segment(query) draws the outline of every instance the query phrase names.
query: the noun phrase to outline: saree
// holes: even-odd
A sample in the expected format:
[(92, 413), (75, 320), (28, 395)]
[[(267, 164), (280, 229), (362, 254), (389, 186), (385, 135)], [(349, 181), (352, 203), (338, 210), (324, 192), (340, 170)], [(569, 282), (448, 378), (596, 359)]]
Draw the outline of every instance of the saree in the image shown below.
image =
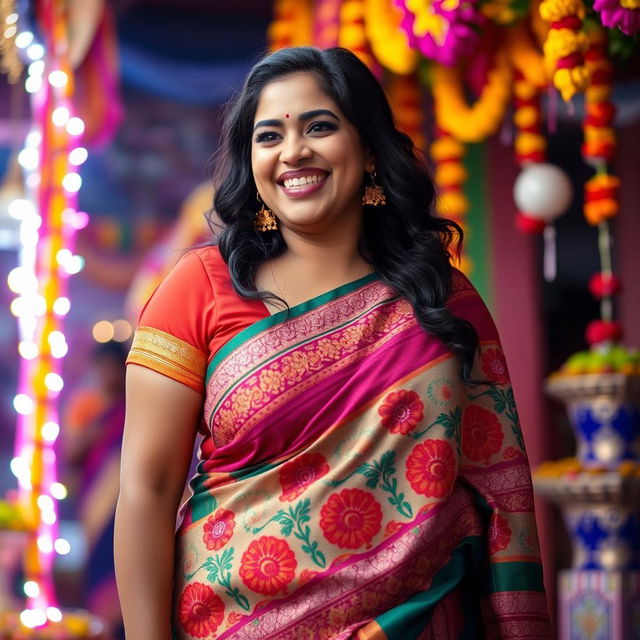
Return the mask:
[(551, 638), (534, 519), (530, 474), (506, 365), (493, 322), (477, 293), (464, 277), (456, 271), (448, 308), (474, 325), (481, 339), (472, 377), (486, 382), (478, 385), (462, 384), (458, 359), (419, 326), (411, 305), (372, 274), (285, 311), (254, 321), (224, 344), (209, 362), (204, 383), (203, 438), (191, 496), (182, 507), (176, 537), (174, 636), (180, 639), (346, 639)]

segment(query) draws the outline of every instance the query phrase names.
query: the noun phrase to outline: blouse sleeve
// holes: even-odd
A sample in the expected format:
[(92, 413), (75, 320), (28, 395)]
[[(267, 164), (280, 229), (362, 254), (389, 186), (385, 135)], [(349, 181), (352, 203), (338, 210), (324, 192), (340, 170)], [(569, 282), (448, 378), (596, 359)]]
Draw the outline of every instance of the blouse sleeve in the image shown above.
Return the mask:
[(180, 260), (154, 292), (142, 310), (127, 362), (140, 365), (167, 376), (192, 388), (200, 393), (204, 393), (204, 377), (207, 364), (209, 338), (215, 327), (215, 305), (210, 279), (197, 251), (192, 251)]

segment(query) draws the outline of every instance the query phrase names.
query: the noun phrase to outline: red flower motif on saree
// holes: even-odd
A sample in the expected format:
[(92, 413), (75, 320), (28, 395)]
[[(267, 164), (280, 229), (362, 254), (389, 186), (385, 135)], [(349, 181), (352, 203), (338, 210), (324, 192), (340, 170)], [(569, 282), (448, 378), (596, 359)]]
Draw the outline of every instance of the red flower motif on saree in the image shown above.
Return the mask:
[(324, 456), (318, 453), (306, 453), (284, 464), (280, 470), (279, 475), (280, 483), (282, 487), (282, 493), (279, 497), (280, 501), (292, 501), (302, 494), (311, 484), (329, 472), (329, 466)]
[(224, 604), (211, 587), (202, 583), (195, 582), (186, 586), (179, 599), (178, 608), (178, 620), (183, 629), (191, 636), (198, 638), (210, 637), (222, 622), (224, 618)]
[(413, 448), (406, 462), (406, 476), (412, 487), (417, 493), (430, 497), (441, 498), (449, 494), (452, 490), (456, 474), (456, 462), (453, 450), (450, 444), (443, 440), (429, 439)]
[(472, 461), (488, 461), (490, 457), (500, 450), (503, 442), (503, 432), (499, 421), (495, 414), (477, 405), (470, 405), (464, 412), (462, 424), (462, 452)]
[(342, 548), (355, 549), (364, 545), (368, 546), (373, 538), (381, 530), (382, 511), (380, 506), (371, 493), (355, 489), (348, 489), (332, 494), (322, 508), (320, 514), (320, 526), (327, 540), (332, 543)]
[(400, 433), (404, 435), (408, 434), (423, 419), (423, 410), (424, 406), (417, 393), (413, 391), (399, 390), (399, 391), (388, 394), (379, 408), (378, 412), (382, 419), (382, 425), (388, 429), (392, 433)]
[(488, 542), (490, 555), (506, 548), (510, 541), (512, 533), (511, 529), (507, 520), (498, 514), (494, 514), (491, 520), (488, 532)]
[(508, 372), (505, 357), (501, 349), (495, 349), (491, 348), (482, 354), (481, 360), (482, 364), (482, 370), (489, 380), (501, 385), (509, 382)]
[(235, 521), (233, 512), (222, 508), (219, 508), (214, 515), (208, 517), (206, 522), (203, 527), (203, 540), (208, 550), (218, 550), (224, 546), (232, 536), (235, 525)]
[(252, 541), (242, 556), (239, 573), (245, 585), (253, 591), (267, 595), (276, 595), (280, 590), (285, 590), (288, 584), (294, 579), (297, 562), (294, 553), (285, 540), (269, 536), (263, 536), (256, 540)]

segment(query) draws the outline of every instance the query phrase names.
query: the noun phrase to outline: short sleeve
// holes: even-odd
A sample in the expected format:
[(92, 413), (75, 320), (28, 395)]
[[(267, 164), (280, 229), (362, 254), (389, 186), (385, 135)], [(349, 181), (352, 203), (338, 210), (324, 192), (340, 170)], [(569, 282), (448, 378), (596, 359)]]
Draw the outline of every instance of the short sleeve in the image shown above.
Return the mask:
[(134, 363), (156, 371), (188, 386), (200, 393), (204, 393), (204, 377), (207, 364), (209, 339), (215, 328), (215, 304), (210, 278), (197, 251), (191, 251), (182, 258), (157, 288), (143, 308), (126, 364)]

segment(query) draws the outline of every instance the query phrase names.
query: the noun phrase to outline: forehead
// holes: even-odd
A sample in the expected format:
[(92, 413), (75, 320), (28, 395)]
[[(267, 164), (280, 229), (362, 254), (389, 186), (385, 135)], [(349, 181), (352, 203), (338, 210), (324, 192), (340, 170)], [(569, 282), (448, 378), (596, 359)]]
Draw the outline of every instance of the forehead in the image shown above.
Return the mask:
[(292, 115), (319, 108), (329, 108), (338, 114), (340, 110), (331, 98), (322, 90), (320, 81), (316, 74), (309, 72), (296, 72), (279, 77), (266, 84), (261, 92), (255, 114), (254, 122), (264, 118), (281, 118), (285, 112)]

